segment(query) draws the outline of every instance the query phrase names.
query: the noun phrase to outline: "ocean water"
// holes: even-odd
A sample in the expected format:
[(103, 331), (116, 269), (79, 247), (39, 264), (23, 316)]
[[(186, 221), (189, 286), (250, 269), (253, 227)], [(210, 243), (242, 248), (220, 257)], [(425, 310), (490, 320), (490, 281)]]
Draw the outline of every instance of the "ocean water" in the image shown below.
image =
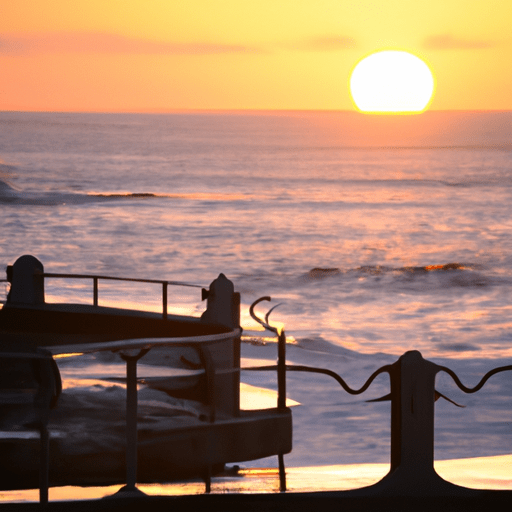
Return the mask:
[[(0, 266), (11, 264), (24, 253), (38, 256), (48, 272), (90, 273), (182, 281), (205, 286), (223, 271), (242, 294), (242, 324), (249, 334), (255, 327), (247, 307), (260, 296), (271, 295), (273, 304), (281, 303), (270, 318), (284, 324), (289, 339), (289, 362), (327, 367), (339, 372), (353, 388), (361, 386), (374, 370), (395, 360), (407, 350), (420, 350), (424, 357), (454, 369), (466, 385), (473, 385), (491, 368), (512, 363), (512, 112), (428, 112), (419, 116), (366, 116), (351, 112), (191, 113), (156, 115), (130, 114), (76, 114), (0, 112), (0, 209), (1, 215)], [(346, 394), (325, 376), (289, 374), (288, 396), (302, 404), (294, 409), (294, 451), (285, 460), (295, 466), (389, 461), (389, 403), (366, 403), (389, 392), (389, 382), (379, 377), (368, 393), (357, 398)], [(464, 395), (443, 375), (437, 380), (440, 391), (466, 406), (463, 410), (441, 400), (436, 404), (436, 459), (512, 454), (511, 374), (499, 374), (475, 395)], [(159, 309), (159, 290), (140, 286), (121, 287), (117, 284), (100, 289), (100, 303)], [(48, 301), (90, 301), (92, 291), (80, 284), (54, 280), (47, 283)], [(198, 314), (204, 306), (194, 288), (175, 288), (170, 293), (170, 310)], [(274, 358), (275, 345), (253, 345), (249, 335), (242, 354), (248, 361)], [(247, 372), (242, 378), (249, 384), (275, 388), (275, 377)]]

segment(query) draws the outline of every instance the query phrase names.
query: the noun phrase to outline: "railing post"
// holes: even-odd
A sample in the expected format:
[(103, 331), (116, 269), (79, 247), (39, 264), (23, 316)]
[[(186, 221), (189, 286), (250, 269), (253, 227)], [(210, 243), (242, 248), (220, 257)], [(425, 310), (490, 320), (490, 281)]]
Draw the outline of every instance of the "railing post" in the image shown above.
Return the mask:
[(138, 435), (137, 428), (137, 410), (138, 406), (137, 389), (137, 361), (149, 351), (149, 349), (141, 349), (137, 355), (133, 356), (120, 353), (121, 357), (127, 363), (127, 390), (126, 413), (126, 485), (118, 492), (139, 492), (136, 487), (137, 475), (137, 439)]
[(400, 466), (423, 474), (433, 470), (434, 454), (434, 423), (435, 377), (440, 367), (424, 359), (418, 351), (410, 351), (401, 356), (396, 367), (396, 374), (391, 376), (392, 413), (391, 452), (391, 471)]
[(7, 302), (12, 303), (39, 304), (44, 303), (44, 268), (41, 262), (36, 258), (30, 255), (24, 255), (16, 260), (9, 272), (11, 287), (7, 298)]
[(391, 470), (385, 478), (370, 488), (373, 492), (385, 494), (412, 495), (430, 495), (441, 492), (455, 492), (457, 487), (438, 476), (434, 468), (434, 423), (435, 377), (441, 367), (424, 359), (419, 351), (409, 351), (402, 355), (399, 360), (390, 367), (391, 392)]
[(278, 376), (278, 408), (282, 409), (286, 408), (286, 336), (284, 330), (282, 330), (279, 335), (278, 340), (278, 370), (277, 368)]
[(167, 308), (168, 310), (168, 283), (166, 282), (162, 282), (162, 291), (163, 311), (163, 320), (167, 320), (168, 313)]
[(94, 306), (98, 306), (98, 277), (93, 277), (93, 304)]
[(40, 448), (41, 452), (40, 457), (40, 488), (39, 492), (40, 502), (43, 507), (47, 506), (49, 498), (49, 460), (50, 456), (49, 449), (49, 435), (47, 423), (43, 422), (40, 429)]
[[(279, 333), (278, 340), (278, 361), (277, 365), (278, 389), (278, 409), (282, 410), (286, 408), (286, 337), (284, 329)], [(287, 490), (286, 481), (286, 474), (285, 470), (284, 457), (283, 453), (279, 453), (278, 456), (279, 478), (280, 486), (280, 492), (284, 492)]]
[(126, 462), (127, 466), (126, 483), (127, 487), (131, 490), (135, 489), (137, 476), (137, 386), (137, 358), (126, 359), (127, 365), (127, 396), (126, 425), (127, 433)]

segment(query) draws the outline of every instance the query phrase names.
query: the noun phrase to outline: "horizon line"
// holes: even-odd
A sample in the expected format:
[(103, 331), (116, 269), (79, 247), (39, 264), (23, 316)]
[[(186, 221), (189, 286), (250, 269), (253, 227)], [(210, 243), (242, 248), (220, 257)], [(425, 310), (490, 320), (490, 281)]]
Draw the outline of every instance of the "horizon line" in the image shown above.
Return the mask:
[(5, 109), (0, 109), (0, 113), (64, 114), (144, 114), (153, 115), (186, 114), (227, 114), (242, 115), (246, 113), (266, 114), (293, 113), (352, 113), (367, 117), (378, 117), (387, 116), (400, 117), (398, 116), (411, 117), (421, 116), (430, 112), (441, 113), (505, 113), (512, 112), (512, 109), (429, 109), (423, 112), (415, 113), (368, 113), (360, 112), (354, 109), (301, 109), (283, 108), (279, 109), (259, 108), (196, 108), (156, 109), (136, 110), (57, 110)]

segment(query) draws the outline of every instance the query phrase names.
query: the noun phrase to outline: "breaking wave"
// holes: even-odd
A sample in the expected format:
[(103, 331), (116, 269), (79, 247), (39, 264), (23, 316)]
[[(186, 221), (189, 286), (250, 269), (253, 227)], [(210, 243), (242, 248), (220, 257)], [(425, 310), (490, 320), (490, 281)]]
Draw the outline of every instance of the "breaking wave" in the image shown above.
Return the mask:
[(181, 199), (189, 200), (208, 201), (234, 201), (250, 199), (252, 195), (237, 193), (238, 194), (230, 193), (164, 193), (142, 192), (114, 192), (110, 193), (89, 193), (88, 196), (93, 198), (108, 199), (129, 199), (133, 198), (137, 199), (158, 198)]
[(19, 192), (14, 188), (6, 181), (0, 178), (0, 202), (11, 202), (15, 201), (19, 196)]
[(395, 284), (408, 289), (416, 289), (420, 291), (425, 291), (442, 288), (455, 287), (485, 287), (498, 282), (480, 265), (471, 263), (452, 262), (441, 264), (434, 264), (422, 266), (412, 266), (396, 267), (376, 265), (367, 265), (350, 269), (342, 269), (335, 267), (314, 267), (301, 277), (305, 282), (326, 282), (330, 280), (333, 284), (337, 280), (356, 279), (363, 287), (365, 283), (369, 285), (382, 284), (391, 285)]
[(178, 193), (172, 194), (148, 192), (119, 192), (105, 193), (101, 192), (97, 193), (93, 192), (82, 193), (74, 192), (45, 192), (21, 191), (11, 186), (7, 179), (3, 178), (0, 171), (0, 204), (46, 205), (49, 206), (63, 204), (84, 204), (98, 202), (122, 200), (135, 200), (170, 199), (197, 201), (220, 202), (226, 202), (252, 199), (250, 195), (238, 194), (198, 193)]
[(451, 263), (434, 265), (418, 266), (392, 267), (376, 265), (363, 266), (353, 269), (344, 271), (338, 268), (326, 268), (316, 267), (310, 270), (306, 276), (309, 279), (322, 279), (349, 273), (358, 273), (362, 275), (370, 275), (375, 276), (390, 273), (409, 274), (413, 275), (418, 274), (422, 275), (431, 272), (445, 272), (471, 270), (481, 269), (481, 266), (465, 263), (455, 263)]

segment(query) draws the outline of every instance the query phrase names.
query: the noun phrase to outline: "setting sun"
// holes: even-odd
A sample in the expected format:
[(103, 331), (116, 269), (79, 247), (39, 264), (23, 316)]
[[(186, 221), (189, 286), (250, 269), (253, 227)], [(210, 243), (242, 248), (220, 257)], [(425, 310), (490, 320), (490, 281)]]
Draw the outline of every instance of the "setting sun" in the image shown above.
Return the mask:
[(366, 113), (418, 113), (424, 111), (431, 101), (434, 89), (434, 78), (427, 64), (419, 58), (412, 54), (404, 51), (382, 51), (371, 54), (357, 63), (350, 77), (350, 90), (354, 103), (359, 110)]

